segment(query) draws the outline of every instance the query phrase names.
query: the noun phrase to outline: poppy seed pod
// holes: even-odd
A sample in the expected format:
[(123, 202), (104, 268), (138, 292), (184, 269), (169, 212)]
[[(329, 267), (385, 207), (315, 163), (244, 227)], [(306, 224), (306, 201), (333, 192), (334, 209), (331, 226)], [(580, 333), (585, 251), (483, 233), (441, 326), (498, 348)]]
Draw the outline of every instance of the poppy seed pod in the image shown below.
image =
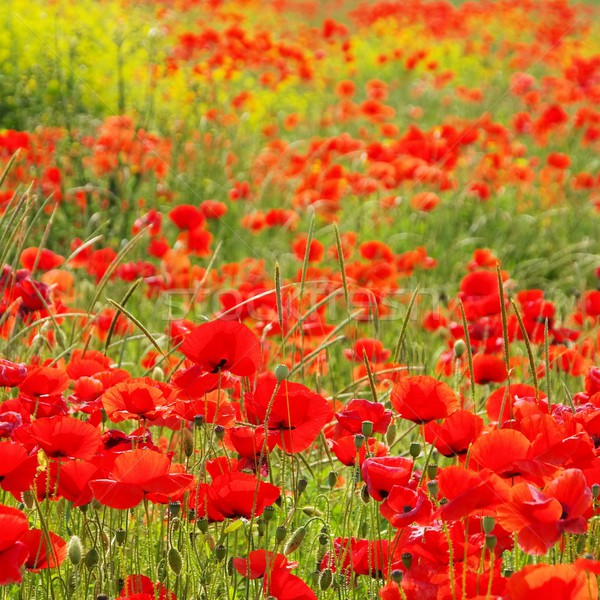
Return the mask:
[(286, 537), (287, 533), (287, 529), (285, 526), (281, 525), (276, 528), (275, 535), (276, 542), (280, 543), (284, 541)]
[(290, 369), (284, 364), (280, 364), (275, 367), (274, 373), (277, 380), (278, 381), (282, 381), (288, 378), (290, 374)]

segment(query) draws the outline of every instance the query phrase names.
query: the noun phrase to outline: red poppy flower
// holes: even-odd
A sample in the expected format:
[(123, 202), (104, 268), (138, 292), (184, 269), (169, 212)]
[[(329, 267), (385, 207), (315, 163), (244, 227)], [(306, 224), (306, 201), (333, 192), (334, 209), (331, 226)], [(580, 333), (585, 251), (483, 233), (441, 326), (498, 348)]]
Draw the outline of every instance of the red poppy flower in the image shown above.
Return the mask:
[(181, 352), (188, 358), (209, 373), (217, 373), (222, 370), (226, 370), (237, 376), (252, 376), (258, 369), (261, 358), (261, 352), (259, 340), (249, 328), (238, 322), (218, 319), (198, 326), (187, 336), (181, 347)]
[(21, 569), (29, 555), (29, 550), (23, 539), (28, 530), (28, 523), (26, 515), (18, 509), (6, 506), (0, 504), (0, 585), (5, 585), (22, 582), (22, 573)]
[(250, 552), (247, 558), (234, 558), (232, 562), (235, 569), (242, 576), (251, 579), (256, 579), (262, 577), (267, 573), (271, 573), (280, 569), (290, 570), (298, 566), (298, 562), (288, 561), (285, 555), (266, 551), (260, 549)]
[(473, 321), (481, 317), (498, 314), (500, 313), (500, 299), (497, 276), (495, 272), (486, 270), (477, 270), (466, 275), (461, 282), (460, 286), (459, 297), (462, 301), (464, 306), (466, 316), (469, 321)]
[(394, 385), (390, 400), (392, 405), (401, 417), (417, 423), (424, 423), (446, 417), (459, 408), (457, 396), (449, 385), (432, 377), (423, 375), (403, 378)]
[(187, 474), (170, 472), (171, 462), (165, 455), (146, 449), (138, 449), (122, 453), (115, 459), (114, 464), (107, 478), (92, 480), (89, 484), (97, 500), (103, 504), (118, 509), (125, 509), (135, 507), (143, 500), (144, 496), (150, 493), (158, 493), (170, 497), (174, 497), (193, 487), (194, 476)]
[(345, 357), (356, 362), (362, 363), (364, 359), (364, 354), (366, 354), (368, 361), (375, 363), (384, 362), (388, 360), (391, 355), (391, 351), (384, 348), (383, 344), (380, 340), (369, 338), (360, 338), (354, 342), (353, 348), (344, 350)]
[(596, 577), (573, 564), (548, 564), (526, 565), (509, 577), (508, 584), (511, 600), (547, 600), (551, 598), (557, 598), (573, 600), (595, 600), (598, 596), (598, 587)]
[(487, 468), (479, 472), (475, 472), (460, 466), (450, 466), (440, 470), (437, 478), (441, 496), (447, 499), (447, 503), (441, 506), (438, 512), (440, 518), (445, 521), (456, 521), (475, 514), (480, 515), (493, 515), (496, 508), (507, 500), (509, 496), (509, 487), (501, 478)]
[(343, 428), (346, 431), (353, 434), (361, 433), (363, 421), (370, 421), (373, 425), (373, 433), (378, 433), (385, 434), (389, 426), (392, 416), (392, 412), (386, 409), (382, 403), (361, 399), (351, 399), (335, 416), (338, 422)]
[(315, 592), (300, 578), (292, 574), (287, 569), (283, 568), (274, 571), (267, 577), (263, 579), (263, 586), (265, 598), (270, 597), (278, 598), (276, 600), (318, 600)]
[(483, 429), (484, 423), (483, 419), (469, 411), (465, 410), (458, 410), (445, 419), (441, 425), (434, 421), (430, 421), (423, 426), (425, 439), (429, 443), (433, 443), (438, 451), (443, 455), (449, 457), (456, 455), (466, 454), (470, 446), (479, 436)]
[(285, 451), (291, 453), (301, 452), (311, 445), (324, 427), (332, 418), (333, 412), (325, 398), (311, 391), (303, 385), (287, 381), (283, 381), (274, 397), (275, 382), (271, 380), (261, 380), (253, 393), (248, 393), (245, 397), (249, 422), (259, 425), (264, 422), (270, 404), (270, 409), (267, 427), (270, 431), (278, 431), (277, 445)]
[(25, 379), (28, 373), (27, 365), (23, 363), (14, 363), (0, 357), (0, 386), (13, 387), (19, 386)]
[(4, 490), (15, 493), (23, 492), (31, 488), (38, 464), (37, 454), (29, 455), (24, 446), (18, 443), (2, 443), (0, 446), (0, 487)]
[(508, 374), (504, 360), (497, 356), (486, 354), (478, 354), (473, 357), (473, 374), (474, 382), (478, 384), (497, 383), (507, 380)]
[(427, 497), (421, 489), (414, 490), (404, 486), (394, 485), (389, 494), (380, 506), (380, 512), (383, 517), (388, 520), (393, 527), (397, 528), (401, 528), (414, 523), (425, 525), (430, 521), (432, 509), (432, 503)]
[(500, 525), (509, 531), (516, 532), (519, 545), (528, 554), (545, 554), (559, 539), (561, 534), (565, 532), (581, 534), (587, 530), (587, 522), (583, 515), (592, 504), (592, 494), (583, 474), (579, 469), (566, 469), (542, 491), (529, 484), (519, 484), (512, 489), (509, 501), (498, 507), (497, 518)]
[(175, 399), (175, 394), (170, 385), (158, 382), (148, 377), (145, 378), (132, 378), (121, 382), (108, 389), (102, 396), (102, 403), (108, 417), (112, 422), (117, 423), (129, 419), (147, 419), (151, 421), (165, 414)]
[(177, 600), (175, 593), (168, 590), (162, 583), (158, 582), (155, 585), (150, 578), (144, 575), (126, 575), (120, 597), (124, 600)]
[(20, 257), (20, 262), (24, 269), (32, 271), (36, 261), (38, 261), (37, 268), (42, 271), (47, 271), (58, 267), (63, 264), (65, 258), (44, 247), (41, 251), (36, 247), (30, 247), (23, 250)]
[(545, 478), (555, 471), (555, 467), (536, 460), (532, 457), (531, 444), (525, 435), (518, 430), (508, 429), (497, 429), (480, 436), (473, 445), (471, 451), (471, 459), (482, 468), (488, 468), (505, 479), (523, 478), (541, 485)]
[(101, 435), (97, 428), (73, 417), (65, 416), (55, 416), (46, 418), (37, 419), (31, 426), (31, 435), (43, 451), (51, 458), (77, 458), (88, 460), (94, 457), (101, 443)]
[(387, 456), (390, 450), (386, 444), (373, 437), (367, 438), (358, 451), (355, 444), (355, 435), (345, 435), (341, 437), (329, 438), (327, 440), (328, 445), (334, 453), (337, 459), (344, 465), (349, 466), (357, 464), (362, 465), (366, 458)]
[(33, 572), (37, 572), (42, 569), (55, 568), (63, 562), (67, 555), (67, 543), (60, 537), (52, 532), (48, 532), (50, 546), (49, 548), (46, 537), (40, 529), (33, 529), (26, 532), (22, 539), (23, 543), (28, 547), (29, 555), (26, 564), (27, 569)]
[(369, 458), (364, 461), (361, 468), (362, 477), (366, 484), (371, 497), (378, 501), (382, 501), (388, 496), (394, 485), (406, 486), (411, 478), (413, 467), (413, 461), (407, 458), (396, 456), (386, 456)]
[(185, 204), (181, 204), (172, 209), (168, 214), (169, 218), (180, 230), (189, 229), (194, 229), (204, 224), (206, 219), (202, 211), (198, 208), (192, 205)]
[(214, 478), (208, 491), (208, 502), (225, 518), (233, 518), (244, 517), (249, 519), (253, 516), (260, 516), (263, 512), (265, 507), (274, 503), (280, 496), (280, 488), (272, 484), (261, 481), (256, 477), (247, 473), (237, 472), (229, 472)]
[(93, 495), (89, 485), (89, 481), (98, 477), (100, 473), (98, 467), (91, 463), (83, 461), (64, 461), (59, 464), (53, 460), (36, 478), (36, 486), (39, 500), (53, 496), (55, 492), (57, 497), (62, 497), (72, 502), (74, 506), (83, 506), (91, 502)]

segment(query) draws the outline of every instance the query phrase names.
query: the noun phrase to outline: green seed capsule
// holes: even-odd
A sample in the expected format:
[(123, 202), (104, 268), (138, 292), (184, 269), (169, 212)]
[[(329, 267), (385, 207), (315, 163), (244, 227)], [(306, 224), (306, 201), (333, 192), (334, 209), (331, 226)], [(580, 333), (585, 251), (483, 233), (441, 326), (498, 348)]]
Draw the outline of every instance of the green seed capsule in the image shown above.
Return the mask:
[(430, 480), (436, 479), (437, 478), (438, 470), (438, 465), (433, 464), (429, 464), (427, 467), (427, 475)]
[(225, 558), (227, 551), (226, 547), (224, 545), (220, 544), (215, 547), (214, 551), (216, 559), (220, 562), (221, 561)]
[(275, 515), (275, 508), (272, 506), (266, 506), (263, 512), (263, 516), (265, 520), (266, 521), (270, 521)]
[(401, 555), (401, 559), (404, 566), (408, 571), (412, 565), (413, 558), (411, 553), (407, 552), (406, 552)]
[(220, 441), (224, 440), (225, 434), (225, 428), (221, 425), (216, 425), (214, 429), (215, 437)]
[(208, 519), (205, 517), (201, 517), (196, 520), (196, 525), (201, 532), (201, 533), (206, 534), (208, 530), (209, 526)]
[(337, 482), (338, 478), (337, 473), (334, 471), (330, 471), (328, 475), (328, 485), (332, 490), (335, 486)]
[(84, 559), (84, 563), (89, 570), (93, 569), (99, 562), (100, 557), (98, 552), (95, 548), (91, 548), (86, 554)]
[(356, 449), (358, 450), (364, 445), (365, 441), (365, 436), (362, 434), (356, 434), (354, 438), (354, 444)]
[(374, 425), (372, 421), (366, 420), (362, 422), (361, 427), (361, 431), (363, 435), (367, 438), (372, 436), (373, 432), (373, 429)]
[(486, 535), (485, 540), (486, 546), (490, 551), (494, 551), (495, 548), (497, 544), (497, 537), (494, 535)]
[(400, 584), (403, 578), (403, 571), (399, 569), (394, 569), (391, 573), (391, 578), (395, 583)]
[(412, 458), (415, 459), (420, 455), (421, 451), (422, 448), (420, 443), (418, 442), (412, 442), (409, 448), (409, 452)]
[(287, 533), (287, 530), (285, 526), (282, 525), (277, 527), (275, 534), (275, 538), (278, 543), (280, 543), (284, 541), (286, 537)]
[(124, 544), (126, 540), (127, 535), (125, 529), (121, 528), (120, 528), (115, 531), (115, 539), (116, 543), (120, 546)]
[(181, 573), (183, 565), (182, 557), (179, 551), (174, 547), (170, 547), (167, 557), (168, 563), (170, 567), (177, 576)]
[(495, 526), (495, 521), (493, 517), (489, 516), (484, 516), (482, 521), (483, 529), (486, 534), (491, 534)]
[(464, 340), (460, 339), (454, 343), (454, 353), (456, 357), (457, 358), (458, 358), (462, 357), (466, 350), (466, 344)]
[(275, 369), (274, 372), (276, 379), (280, 382), (287, 379), (288, 378), (290, 374), (290, 370), (287, 366), (283, 364), (278, 364)]
[(308, 484), (307, 480), (303, 478), (302, 478), (298, 480), (297, 486), (297, 490), (298, 494), (299, 494), (303, 493), (306, 489)]

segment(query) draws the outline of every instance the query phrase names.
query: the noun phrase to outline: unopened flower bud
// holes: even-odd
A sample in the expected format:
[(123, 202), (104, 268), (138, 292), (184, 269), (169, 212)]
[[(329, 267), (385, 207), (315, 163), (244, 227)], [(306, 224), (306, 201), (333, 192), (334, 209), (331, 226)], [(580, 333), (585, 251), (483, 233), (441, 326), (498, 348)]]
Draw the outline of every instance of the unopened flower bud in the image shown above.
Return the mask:
[(301, 526), (294, 531), (286, 544), (284, 548), (284, 554), (287, 555), (292, 553), (300, 547), (306, 535), (308, 530), (306, 526)]
[(466, 344), (464, 340), (460, 339), (458, 339), (454, 344), (453, 350), (456, 357), (456, 358), (460, 358), (465, 353), (466, 349)]
[(287, 529), (285, 526), (281, 525), (276, 528), (275, 534), (275, 538), (276, 542), (280, 543), (284, 541), (286, 537), (287, 533)]
[(68, 546), (68, 555), (70, 560), (74, 565), (78, 565), (80, 563), (82, 556), (82, 548), (81, 541), (79, 537), (74, 535), (69, 539)]
[(167, 557), (168, 563), (174, 573), (178, 575), (181, 573), (183, 565), (182, 557), (179, 551), (174, 547), (170, 547)]

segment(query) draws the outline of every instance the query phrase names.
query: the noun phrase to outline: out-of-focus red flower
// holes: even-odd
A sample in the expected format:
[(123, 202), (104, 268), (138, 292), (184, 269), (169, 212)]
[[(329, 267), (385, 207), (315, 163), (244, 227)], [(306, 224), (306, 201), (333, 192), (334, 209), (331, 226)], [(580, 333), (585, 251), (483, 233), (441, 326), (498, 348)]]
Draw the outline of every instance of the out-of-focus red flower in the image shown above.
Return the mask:
[(27, 545), (23, 540), (28, 530), (28, 523), (26, 515), (18, 509), (0, 504), (0, 585), (5, 585), (22, 582), (22, 568), (29, 556), (29, 549)]

